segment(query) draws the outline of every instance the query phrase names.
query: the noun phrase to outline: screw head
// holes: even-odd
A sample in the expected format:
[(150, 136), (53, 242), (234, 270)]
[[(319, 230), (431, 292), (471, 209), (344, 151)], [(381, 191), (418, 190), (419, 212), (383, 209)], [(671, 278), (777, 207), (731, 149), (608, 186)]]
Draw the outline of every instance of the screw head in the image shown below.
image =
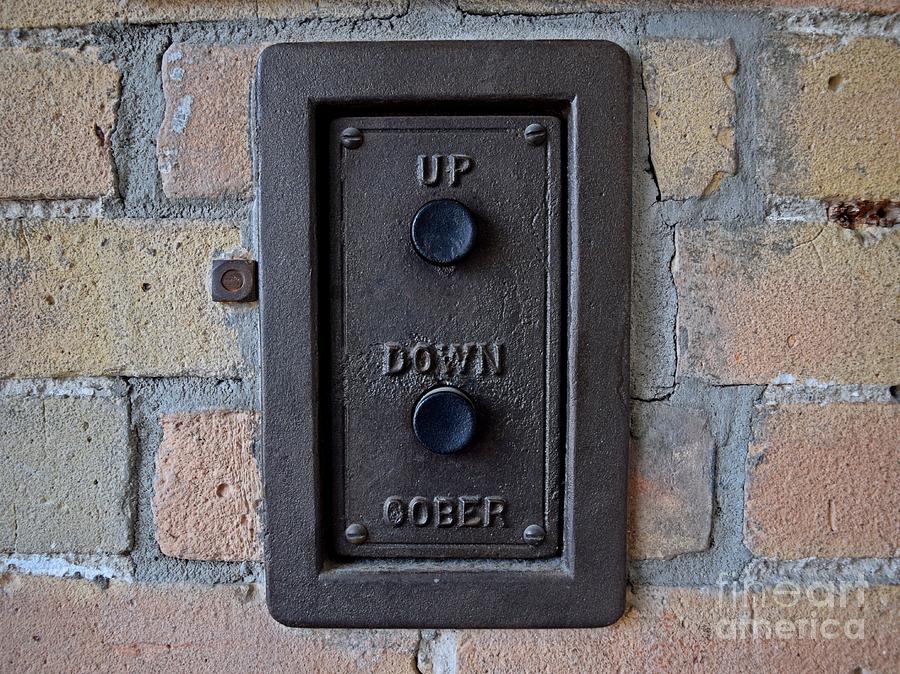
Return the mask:
[(544, 541), (546, 534), (544, 528), (539, 525), (533, 524), (525, 528), (523, 535), (523, 539), (528, 545), (536, 546)]
[(244, 276), (238, 271), (234, 269), (227, 269), (222, 275), (220, 281), (223, 288), (229, 292), (233, 293), (240, 290), (244, 283)]
[(353, 545), (360, 545), (366, 542), (368, 535), (367, 529), (364, 525), (357, 523), (352, 523), (345, 529), (345, 537), (347, 541)]
[(256, 262), (252, 260), (238, 259), (221, 259), (212, 261), (212, 280), (211, 289), (212, 299), (217, 302), (246, 302), (253, 301), (257, 298), (256, 277)]
[(340, 141), (343, 146), (349, 149), (355, 149), (360, 147), (363, 142), (363, 134), (357, 127), (347, 127), (342, 132)]
[(547, 134), (546, 129), (542, 124), (536, 123), (532, 123), (525, 128), (524, 135), (526, 141), (533, 146), (539, 146), (545, 143)]

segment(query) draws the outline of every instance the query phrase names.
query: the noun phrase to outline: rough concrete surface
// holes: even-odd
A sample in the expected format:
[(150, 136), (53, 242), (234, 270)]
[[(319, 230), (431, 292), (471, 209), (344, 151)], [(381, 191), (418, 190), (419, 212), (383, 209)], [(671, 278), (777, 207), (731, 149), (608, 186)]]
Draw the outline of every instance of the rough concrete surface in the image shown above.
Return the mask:
[(0, 277), (9, 290), (0, 296), (0, 312), (8, 318), (0, 326), (0, 375), (8, 377), (118, 374), (160, 376), (197, 373), (235, 375), (244, 369), (226, 307), (211, 301), (208, 283), (209, 269), (215, 253), (238, 248), (238, 231), (232, 223), (118, 221), (94, 220), (70, 222), (54, 221), (8, 221), (0, 223)]
[(36, 52), (18, 48), (0, 49), (0, 164), (0, 198), (55, 198), (98, 197), (106, 195), (113, 189), (114, 175), (110, 155), (110, 136), (114, 126), (120, 74), (114, 63), (102, 63), (95, 48), (83, 50), (55, 49)]
[(795, 404), (779, 406), (765, 415), (749, 448), (747, 470), (745, 536), (749, 547), (756, 555), (792, 559), (811, 557), (894, 557), (900, 552), (900, 490), (896, 489), (900, 460), (900, 404), (880, 403)]
[(123, 396), (101, 394), (82, 396), (57, 395), (51, 396), (29, 395), (0, 396), (0, 550), (22, 553), (118, 553), (128, 549), (131, 538), (131, 511), (129, 487), (131, 451), (127, 405)]
[(260, 474), (252, 451), (257, 419), (253, 413), (216, 411), (210, 412), (169, 414), (162, 417), (163, 440), (157, 452), (153, 505), (156, 536), (163, 554), (184, 559), (239, 561), (259, 558), (260, 552), (258, 508), (262, 499)]

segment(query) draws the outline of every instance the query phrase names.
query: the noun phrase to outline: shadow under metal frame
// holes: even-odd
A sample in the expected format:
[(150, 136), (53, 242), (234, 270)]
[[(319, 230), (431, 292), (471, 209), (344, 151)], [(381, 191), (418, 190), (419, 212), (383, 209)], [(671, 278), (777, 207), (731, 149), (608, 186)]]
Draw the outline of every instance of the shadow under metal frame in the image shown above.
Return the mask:
[[(612, 624), (625, 608), (629, 383), (628, 368), (631, 202), (631, 67), (625, 51), (606, 41), (283, 43), (265, 48), (257, 63), (253, 128), (259, 238), (262, 382), (262, 457), (265, 509), (266, 593), (270, 614), (285, 625), (314, 627), (419, 628), (586, 627)], [(322, 202), (320, 137), (335, 116), (355, 114), (512, 114), (555, 114), (563, 120), (565, 149), (563, 226), (566, 232), (566, 309), (562, 545), (560, 557), (535, 560), (352, 560), (335, 556), (326, 545), (329, 499), (323, 492), (322, 458), (329, 435), (322, 432), (320, 374), (325, 346), (320, 329), (318, 235), (328, 204)]]

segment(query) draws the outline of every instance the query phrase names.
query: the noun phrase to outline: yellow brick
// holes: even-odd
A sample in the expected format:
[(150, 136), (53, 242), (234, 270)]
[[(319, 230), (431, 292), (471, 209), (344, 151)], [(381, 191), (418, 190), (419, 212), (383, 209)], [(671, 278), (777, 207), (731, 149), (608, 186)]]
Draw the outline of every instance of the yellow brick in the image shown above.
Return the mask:
[(895, 41), (884, 39), (858, 39), (847, 42), (839, 38), (789, 35), (778, 38), (766, 54), (761, 82), (761, 109), (764, 119), (761, 129), (766, 140), (762, 157), (770, 191), (778, 194), (827, 199), (890, 199), (900, 197), (900, 136), (896, 117), (900, 108), (900, 48)]
[(735, 173), (734, 133), (735, 95), (730, 83), (738, 65), (732, 40), (710, 41), (679, 39), (648, 39), (642, 43), (643, 75), (647, 98), (651, 157), (661, 196), (679, 199), (707, 196), (717, 190), (723, 178)]
[(771, 222), (730, 228), (718, 223), (693, 223), (677, 228), (677, 256), (674, 269), (678, 300), (679, 373), (731, 384), (767, 383), (783, 375), (843, 383), (894, 384), (900, 381), (900, 360), (896, 358), (900, 334), (896, 290), (900, 277), (897, 259), (900, 232), (896, 229), (874, 228), (856, 232), (833, 224)]
[(256, 2), (252, 0), (123, 0), (123, 14), (126, 21), (132, 23), (146, 23), (150, 24), (208, 20), (229, 20), (255, 18), (256, 12)]
[(21, 28), (77, 26), (100, 22), (110, 22), (117, 18), (117, 0), (4, 0), (0, 5), (0, 28)]
[(119, 75), (115, 65), (99, 63), (97, 49), (32, 51), (16, 49), (0, 49), (0, 163), (0, 198), (27, 199), (97, 197), (110, 193), (113, 186), (113, 173), (110, 152), (110, 136), (113, 129), (119, 88)]
[(20, 221), (0, 223), (0, 275), (5, 292), (0, 295), (0, 377), (25, 377), (116, 374), (121, 375), (202, 375), (235, 376), (244, 370), (233, 329), (228, 324), (227, 309), (211, 301), (208, 286), (209, 264), (216, 250), (237, 248), (240, 240), (236, 225), (201, 222), (89, 221)]

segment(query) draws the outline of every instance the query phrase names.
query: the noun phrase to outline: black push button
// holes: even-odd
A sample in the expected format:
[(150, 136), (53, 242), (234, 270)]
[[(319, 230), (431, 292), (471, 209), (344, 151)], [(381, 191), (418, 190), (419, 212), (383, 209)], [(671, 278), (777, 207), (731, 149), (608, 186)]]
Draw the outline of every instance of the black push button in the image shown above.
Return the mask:
[(452, 454), (465, 448), (473, 439), (476, 428), (476, 413), (474, 403), (464, 392), (457, 388), (449, 386), (442, 386), (426, 392), (415, 405), (412, 422), (415, 435), (421, 444), (431, 451), (440, 454)]
[(436, 265), (451, 265), (462, 259), (473, 247), (476, 234), (475, 220), (470, 210), (460, 202), (450, 199), (440, 199), (427, 202), (414, 216), (411, 229), (412, 242), (419, 255), (429, 262)]

